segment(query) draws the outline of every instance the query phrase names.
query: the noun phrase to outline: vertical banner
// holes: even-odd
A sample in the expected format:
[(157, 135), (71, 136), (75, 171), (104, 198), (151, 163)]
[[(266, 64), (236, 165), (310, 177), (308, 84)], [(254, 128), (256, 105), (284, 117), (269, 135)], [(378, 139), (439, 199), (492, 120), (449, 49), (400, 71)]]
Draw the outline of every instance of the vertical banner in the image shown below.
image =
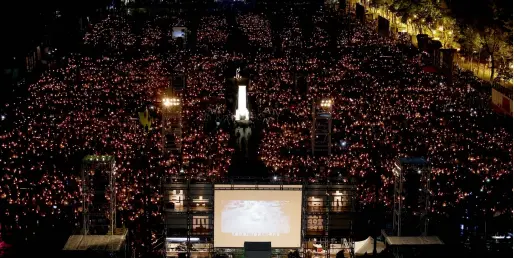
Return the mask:
[(434, 51), (433, 64), (435, 68), (442, 69), (443, 57), (443, 56), (440, 49), (437, 49), (435, 50)]
[(383, 37), (389, 37), (390, 33), (390, 24), (389, 20), (381, 16), (379, 16), (378, 19), (378, 34)]
[(365, 10), (364, 6), (358, 3), (356, 3), (356, 19), (362, 23), (366, 22), (365, 21)]
[(419, 49), (423, 51), (426, 51), (428, 47), (429, 39), (429, 38), (427, 34), (419, 34), (415, 37), (417, 38), (418, 48)]
[(37, 46), (36, 50), (37, 54), (37, 59), (38, 61), (41, 60), (41, 50), (40, 46)]
[(453, 75), (454, 63), (453, 61), (456, 50), (454, 49), (441, 49), (442, 55), (442, 61), (441, 68), (443, 73), (447, 78), (449, 83), (451, 83), (453, 79)]

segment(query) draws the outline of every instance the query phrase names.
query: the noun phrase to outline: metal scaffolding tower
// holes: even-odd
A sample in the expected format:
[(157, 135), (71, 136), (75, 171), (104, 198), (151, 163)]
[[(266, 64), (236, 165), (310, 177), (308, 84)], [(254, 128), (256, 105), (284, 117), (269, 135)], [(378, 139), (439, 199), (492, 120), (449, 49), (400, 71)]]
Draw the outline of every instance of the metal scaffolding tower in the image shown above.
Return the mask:
[(311, 146), (313, 155), (331, 155), (331, 139), (332, 117), (331, 113), (332, 109), (332, 100), (328, 99), (324, 99), (319, 103), (314, 102), (312, 110), (312, 120), (313, 118), (311, 133)]
[(335, 256), (339, 252), (345, 252), (350, 257), (354, 257), (353, 224), (355, 209), (356, 186), (345, 179), (339, 178), (332, 178), (326, 182), (314, 184), (306, 182), (304, 184), (302, 194), (303, 205), (302, 206), (302, 241), (303, 257), (308, 257), (308, 250), (312, 248), (309, 246), (313, 239), (322, 246), (325, 251), (323, 257), (329, 258)]
[(113, 235), (116, 224), (116, 213), (115, 166), (115, 160), (113, 156), (87, 155), (82, 162), (82, 185), (83, 207), (83, 235), (102, 235), (106, 234)]
[(167, 239), (181, 239), (180, 242), (185, 243), (185, 248), (181, 251), (185, 251), (186, 257), (190, 257), (193, 250), (193, 243), (192, 238), (201, 239), (202, 248), (197, 248), (201, 251), (213, 254), (214, 250), (213, 242), (214, 238), (214, 184), (210, 183), (194, 183), (187, 179), (182, 177), (178, 179), (166, 178), (163, 179), (163, 209), (166, 240), (164, 248), (166, 254), (176, 252), (176, 247), (169, 250)]
[(168, 89), (162, 101), (162, 128), (163, 146), (165, 152), (173, 152), (180, 153), (182, 146), (182, 105), (179, 96), (170, 89)]
[[(393, 232), (397, 236), (401, 236), (407, 232), (402, 227), (402, 221), (407, 218), (412, 221), (411, 219), (419, 217), (419, 221), (415, 219), (408, 228), (417, 228), (423, 236), (427, 235), (429, 219), (428, 216), (429, 208), (430, 186), (430, 174), (431, 170), (427, 161), (422, 158), (399, 158), (395, 163), (393, 168), (394, 182)], [(413, 232), (409, 232), (408, 234), (413, 234)]]
[(180, 72), (178, 72), (172, 77), (170, 79), (171, 86), (174, 92), (179, 94), (180, 93), (185, 89), (186, 85), (186, 77), (184, 73)]

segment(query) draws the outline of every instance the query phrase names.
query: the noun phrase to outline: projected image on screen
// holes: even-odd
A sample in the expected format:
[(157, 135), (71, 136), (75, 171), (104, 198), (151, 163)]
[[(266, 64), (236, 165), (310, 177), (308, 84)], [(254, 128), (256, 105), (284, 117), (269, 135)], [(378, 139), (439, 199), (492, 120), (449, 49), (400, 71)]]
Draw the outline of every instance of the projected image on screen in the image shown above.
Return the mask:
[(287, 234), (290, 232), (289, 223), (290, 218), (284, 213), (283, 208), (289, 203), (286, 201), (260, 201), (238, 200), (227, 201), (222, 212), (222, 233), (229, 233), (235, 236), (278, 236), (281, 234)]
[(175, 26), (174, 28), (173, 26), (172, 38), (176, 39), (177, 38), (184, 38), (186, 36), (186, 32), (187, 28), (185, 27), (179, 26)]
[(215, 194), (214, 235), (214, 243), (215, 247), (243, 247), (245, 241), (270, 242), (274, 248), (300, 247), (301, 229), (301, 191), (259, 190), (216, 190)]

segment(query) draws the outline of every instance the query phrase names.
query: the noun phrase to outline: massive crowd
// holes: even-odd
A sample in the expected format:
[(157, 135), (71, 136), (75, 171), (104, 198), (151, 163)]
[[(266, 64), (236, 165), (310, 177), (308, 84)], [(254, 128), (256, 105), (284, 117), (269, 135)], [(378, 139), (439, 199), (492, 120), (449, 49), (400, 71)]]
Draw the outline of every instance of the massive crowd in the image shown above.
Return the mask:
[[(506, 128), (487, 124), (500, 118), (486, 105), (477, 105), (476, 98), (487, 102), (489, 97), (472, 89), (481, 83), (469, 76), (457, 76), (451, 86), (440, 75), (424, 72), (419, 58), (391, 40), (378, 37), (373, 28), (355, 24), (346, 24), (337, 41), (347, 43), (326, 51), (331, 51), (331, 57), (325, 58), (307, 54), (303, 57), (306, 62), (299, 66), (286, 57), (276, 58), (255, 65), (256, 76), (252, 80), (258, 108), (267, 125), (259, 152), (263, 161), (277, 175), (290, 180), (307, 176), (314, 180), (324, 180), (325, 176), (336, 177), (340, 174), (356, 176), (359, 182), (360, 202), (369, 203), (374, 200), (373, 174), (380, 173), (381, 183), (379, 201), (392, 205), (393, 163), (399, 157), (426, 157), (432, 167), (432, 211), (442, 213), (462, 202), (472, 203), (484, 213), (511, 212), (510, 202), (501, 201), (510, 198), (511, 190), (506, 182), (510, 182), (512, 166), (512, 150), (511, 133)], [(301, 151), (310, 148), (313, 101), (332, 99), (333, 134), (332, 138), (333, 152), (329, 157), (313, 157), (309, 155), (297, 155)], [(328, 46), (328, 35), (323, 26), (323, 14), (313, 17), (314, 33), (311, 38), (306, 40), (308, 47)], [(297, 94), (301, 87), (295, 83), (295, 77), (301, 73), (305, 74), (308, 86), (307, 95)], [(378, 167), (373, 164), (373, 155), (380, 161)], [(296, 67), (299, 71), (291, 71), (290, 67)], [(292, 24), (289, 30), (296, 31)], [(333, 57), (339, 58), (334, 63)]]
[(216, 16), (209, 16), (205, 17), (202, 17), (197, 34), (198, 46), (202, 48), (208, 47), (213, 48), (213, 47), (222, 48), (227, 41), (229, 30), (228, 32), (227, 22), (225, 18), (221, 18)]
[[(272, 32), (268, 19), (258, 15), (238, 15), (236, 24), (248, 36), (251, 46), (272, 47), (272, 33), (279, 33), (282, 56), (273, 56), (263, 51), (255, 59), (247, 60), (251, 78), (251, 96), (255, 101), (252, 117), (264, 125), (258, 156), (274, 174), (291, 181), (307, 178), (312, 181), (322, 180), (326, 176), (355, 176), (359, 184), (360, 202), (367, 203), (374, 201), (373, 175), (380, 175), (380, 200), (390, 206), (392, 199), (392, 164), (397, 157), (427, 157), (432, 167), (432, 211), (441, 213), (464, 202), (475, 204), (481, 211), (498, 212), (512, 212), (510, 183), (512, 164), (512, 132), (489, 122), (498, 118), (486, 105), (475, 105), (473, 100), (488, 98), (472, 88), (479, 83), (473, 77), (460, 75), (449, 85), (440, 75), (423, 72), (419, 57), (398, 42), (378, 37), (372, 28), (347, 20), (336, 39), (337, 48), (328, 48), (330, 37), (323, 12), (313, 17), (313, 35), (304, 35), (297, 16), (292, 13), (285, 15), (285, 26), (279, 32)], [(22, 230), (29, 234), (33, 224), (41, 217), (65, 218), (78, 224), (82, 206), (80, 196), (80, 161), (87, 154), (111, 155), (116, 158), (117, 206), (122, 222), (129, 224), (145, 214), (141, 204), (145, 199), (150, 203), (151, 217), (159, 220), (160, 179), (169, 175), (183, 175), (198, 180), (210, 180), (225, 177), (234, 151), (229, 142), (232, 131), (222, 127), (206, 128), (210, 118), (230, 115), (225, 107), (223, 70), (227, 63), (241, 58), (224, 49), (229, 32), (226, 19), (220, 15), (202, 18), (197, 34), (198, 44), (217, 51), (205, 55), (178, 48), (172, 53), (146, 52), (135, 58), (122, 53), (128, 48), (157, 46), (164, 35), (151, 21), (144, 25), (144, 33), (137, 37), (131, 30), (130, 24), (121, 17), (111, 16), (94, 26), (84, 39), (85, 44), (111, 47), (99, 56), (69, 55), (62, 67), (45, 73), (36, 83), (29, 85), (27, 95), (13, 100), (6, 105), (5, 122), (11, 125), (2, 129), (2, 142), (0, 198), (6, 204), (3, 215), (9, 229)], [(162, 139), (158, 114), (150, 132), (146, 134), (136, 118), (141, 108), (158, 106), (164, 89), (169, 86), (169, 75), (179, 72), (186, 74), (187, 86), (181, 93), (183, 108), (183, 151), (181, 157), (165, 154), (161, 151)], [(328, 157), (309, 156), (313, 101), (332, 98), (333, 136), (333, 154)], [(373, 155), (378, 156), (377, 167), (371, 159)], [(304, 47), (315, 51), (297, 51)], [(305, 78), (305, 83), (299, 83), (298, 77)], [(215, 116), (205, 116), (206, 111)]]
[(249, 42), (251, 46), (260, 48), (261, 47), (268, 48), (272, 46), (270, 22), (267, 20), (262, 18), (262, 15), (252, 14), (241, 14), (243, 15), (238, 15), (236, 19), (239, 26), (243, 32), (248, 38)]
[[(223, 131), (205, 132), (202, 111), (220, 97), (210, 92), (221, 90), (221, 83), (213, 75), (217, 68), (217, 63), (201, 57), (191, 58), (190, 63), (183, 59), (184, 51), (160, 54), (143, 51), (135, 58), (125, 53), (141, 46), (152, 47), (161, 44), (162, 33), (151, 23), (144, 24), (142, 36), (135, 38), (130, 26), (121, 17), (111, 16), (96, 25), (84, 38), (85, 45), (99, 46), (99, 53), (93, 57), (75, 54), (66, 57), (62, 67), (45, 73), (36, 83), (29, 85), (24, 97), (12, 101), (6, 105), (8, 111), (3, 122), (10, 124), (2, 130), (2, 166), (4, 172), (1, 176), (0, 197), (7, 206), (2, 206), (3, 230), (21, 231), (31, 236), (42, 218), (61, 218), (79, 225), (82, 208), (80, 171), (82, 158), (88, 154), (111, 155), (116, 159), (116, 180), (118, 216), (122, 224), (129, 225), (140, 219), (148, 210), (152, 221), (160, 220), (160, 182), (164, 175), (187, 174), (196, 179), (205, 180), (211, 175), (224, 175), (228, 168), (232, 149), (228, 147), (229, 134)], [(183, 92), (184, 136), (182, 157), (163, 154), (159, 115), (154, 119), (153, 126), (149, 133), (145, 133), (137, 118), (138, 112), (158, 106), (164, 91), (170, 84), (171, 71), (191, 74), (187, 79), (187, 87)], [(184, 172), (179, 167), (179, 160), (183, 160)], [(142, 206), (147, 200), (147, 208)]]

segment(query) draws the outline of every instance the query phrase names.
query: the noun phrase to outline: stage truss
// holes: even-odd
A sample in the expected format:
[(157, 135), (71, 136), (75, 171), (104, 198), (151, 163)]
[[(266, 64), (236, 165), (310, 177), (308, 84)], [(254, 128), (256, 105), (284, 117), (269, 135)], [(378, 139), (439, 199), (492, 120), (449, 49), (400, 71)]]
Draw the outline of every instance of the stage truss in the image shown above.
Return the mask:
[(89, 155), (83, 158), (82, 165), (82, 186), (83, 208), (83, 226), (82, 231), (83, 235), (113, 235), (116, 224), (116, 202), (115, 179), (115, 160), (113, 156)]
[[(406, 219), (406, 218), (419, 217), (419, 221), (415, 223), (417, 225), (407, 225), (410, 227), (414, 227), (418, 228), (421, 235), (426, 236), (427, 234), (429, 220), (427, 216), (429, 211), (430, 183), (430, 175), (431, 169), (427, 161), (422, 158), (399, 158), (395, 163), (393, 168), (394, 182), (394, 196), (393, 219), (393, 234), (397, 236), (402, 236), (405, 230), (402, 227), (402, 221)], [(415, 190), (419, 189), (419, 194), (417, 197), (417, 207), (413, 207), (410, 209), (406, 209), (405, 204), (406, 200), (405, 195), (406, 192), (404, 183), (409, 184), (419, 184)], [(419, 180), (406, 180), (410, 173), (415, 173), (419, 175)]]
[(174, 152), (176, 153), (180, 153), (182, 148), (182, 105), (179, 93), (169, 88), (166, 92), (162, 102), (162, 134), (163, 148), (166, 153)]
[[(319, 183), (315, 184), (303, 182), (293, 182), (287, 183), (275, 181), (274, 179), (239, 178), (222, 182), (196, 182), (175, 178), (165, 178), (163, 182), (163, 203), (164, 225), (166, 236), (164, 256), (177, 256), (180, 252), (190, 257), (202, 252), (211, 257), (217, 252), (228, 253), (235, 255), (242, 254), (243, 248), (224, 249), (214, 248), (214, 198), (215, 184), (225, 184), (227, 190), (234, 190), (243, 185), (255, 185), (251, 190), (289, 190), (288, 185), (302, 185), (302, 244), (300, 252), (302, 257), (306, 257), (315, 244), (320, 244), (325, 252), (315, 254), (320, 257), (334, 257), (338, 251), (345, 251), (348, 257), (354, 257), (353, 232), (353, 223), (355, 208), (356, 186), (341, 178), (327, 180), (327, 184)], [(274, 256), (287, 257), (288, 249), (273, 249)], [(181, 248), (179, 242), (186, 243)], [(259, 185), (266, 186), (259, 189)], [(274, 184), (276, 188), (269, 187)], [(170, 243), (174, 240), (178, 243)], [(215, 189), (220, 189), (218, 185)], [(296, 187), (294, 190), (299, 191)]]
[(311, 143), (312, 155), (318, 155), (329, 156), (331, 153), (331, 139), (332, 117), (331, 113), (332, 109), (332, 100), (326, 99), (319, 102), (313, 102), (312, 113)]

